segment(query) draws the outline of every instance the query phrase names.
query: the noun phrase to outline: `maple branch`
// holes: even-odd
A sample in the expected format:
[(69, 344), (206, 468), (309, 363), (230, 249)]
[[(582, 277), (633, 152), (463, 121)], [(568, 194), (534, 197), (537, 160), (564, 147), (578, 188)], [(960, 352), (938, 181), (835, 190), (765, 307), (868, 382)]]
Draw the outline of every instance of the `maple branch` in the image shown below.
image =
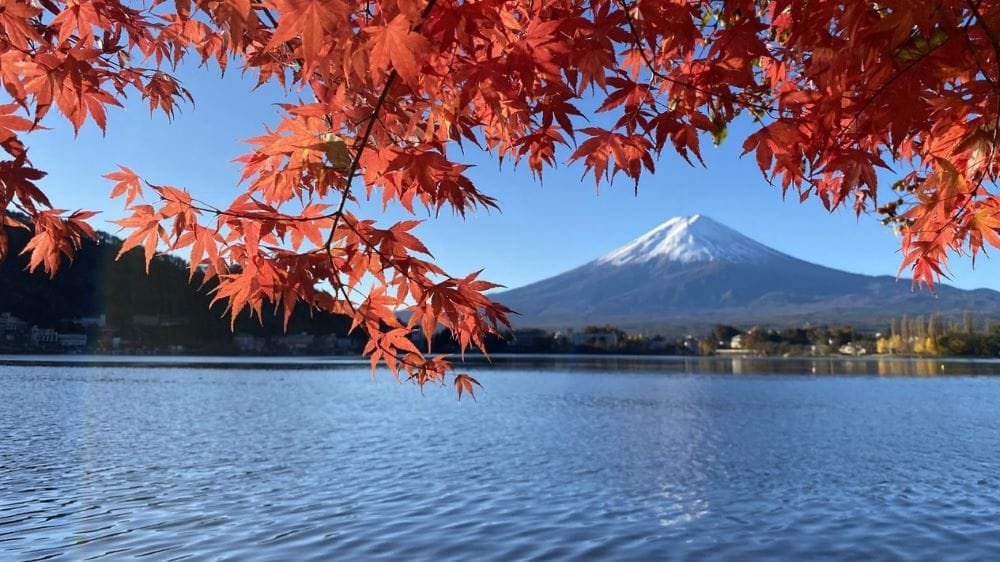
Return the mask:
[[(949, 227), (956, 229), (955, 223), (959, 222), (979, 196), (986, 178), (991, 177), (998, 146), (998, 135), (1000, 124), (1000, 92), (995, 92), (996, 104), (992, 138), (989, 156), (986, 160), (985, 169), (977, 173), (976, 183), (972, 190), (956, 194), (936, 201), (940, 202), (949, 199), (963, 199), (958, 208), (952, 210), (948, 213), (951, 220), (943, 223), (939, 228), (932, 230), (919, 231), (907, 230), (910, 234), (932, 234), (934, 242), (940, 239)], [(980, 25), (989, 39), (994, 49), (994, 57), (1000, 73), (1000, 39), (986, 23), (982, 14), (979, 9), (980, 2), (974, 3), (970, 0), (965, 0), (974, 18), (964, 25), (966, 43), (972, 50), (978, 63), (979, 59), (970, 40), (968, 31), (974, 21)], [(980, 70), (989, 82), (997, 90), (997, 84), (991, 79), (980, 64)]]
[(383, 88), (374, 106), (365, 130), (358, 145), (347, 174), (340, 202), (334, 214), (335, 218), (324, 246), (330, 257), (332, 266), (332, 243), (338, 226), (350, 196), (353, 180), (358, 170), (362, 154), (368, 143), (376, 121), (378, 113), (385, 102), (389, 91), (397, 75), (394, 69), (389, 75)]
[(775, 119), (776, 111), (780, 118), (780, 108), (749, 101), (730, 93), (713, 91), (697, 86), (690, 82), (668, 76), (657, 70), (645, 49), (645, 42), (640, 36), (635, 26), (634, 20), (630, 12), (631, 8), (626, 4), (625, 0), (616, 0), (624, 12), (627, 24), (640, 54), (647, 68), (653, 76), (666, 82), (685, 87), (714, 98), (727, 99), (743, 107), (760, 111)]
[[(291, 215), (276, 211), (270, 215), (266, 215), (251, 213), (240, 213), (228, 210), (224, 210), (217, 207), (197, 198), (192, 198), (190, 202), (198, 204), (184, 204), (192, 209), (211, 214), (215, 216), (225, 216), (235, 218), (254, 220), (268, 219), (278, 222), (291, 223), (310, 222), (332, 218), (337, 214), (331, 213), (309, 217), (300, 215)], [(158, 192), (161, 201), (176, 203), (184, 203), (168, 197)], [(154, 188), (160, 187), (152, 184), (148, 184)], [(250, 198), (255, 202), (259, 203), (258, 199)]]
[[(989, 82), (994, 85), (994, 95), (997, 99), (997, 105), (995, 111), (997, 114), (993, 127), (993, 136), (990, 155), (987, 161), (986, 168), (977, 183), (977, 189), (982, 186), (983, 181), (988, 175), (992, 176), (992, 171), (995, 165), (995, 159), (998, 146), (998, 129), (1000, 129), (1000, 88), (992, 81)], [(972, 12), (980, 27), (983, 29), (990, 41), (994, 51), (994, 60), (997, 67), (998, 75), (1000, 75), (1000, 39), (991, 27), (987, 24), (985, 19), (979, 8), (982, 1), (974, 3), (970, 0), (966, 0), (966, 2)], [(983, 75), (990, 79), (984, 70)]]
[[(398, 75), (397, 69), (392, 69), (387, 77), (384, 85), (375, 103), (359, 142), (355, 146), (355, 153), (347, 172), (340, 202), (336, 210), (332, 214), (335, 219), (323, 248), (330, 262), (331, 272), (329, 279), (334, 289), (342, 294), (345, 304), (351, 311), (353, 315), (357, 315), (357, 309), (351, 300), (346, 288), (337, 275), (333, 260), (332, 247), (334, 238), (339, 224), (343, 217), (347, 202), (351, 197), (351, 192), (353, 181), (359, 170), (361, 157), (368, 144), (380, 113), (387, 100), (390, 91)], [(420, 369), (424, 367), (409, 362), (391, 349), (386, 349), (380, 342), (379, 349), (384, 353), (391, 354), (396, 361), (416, 369)], [(423, 22), (435, 5), (436, 0), (430, 0), (421, 13), (421, 22), (413, 28), (415, 32), (419, 30)], [(392, 263), (375, 245), (366, 240), (368, 247), (388, 263)], [(352, 224), (348, 223), (348, 227), (360, 237), (365, 239)], [(406, 278), (410, 279), (409, 275), (403, 274)]]
[[(835, 141), (831, 144), (835, 145), (839, 143), (845, 133), (853, 127), (861, 117), (861, 116), (895, 81), (899, 79), (917, 65), (921, 63), (937, 50), (949, 41), (945, 40), (935, 45), (900, 69), (896, 72), (886, 81), (879, 86), (865, 102), (854, 114), (851, 120), (846, 127), (842, 128)], [(897, 48), (893, 55), (893, 59), (897, 57), (904, 51), (905, 44)], [(969, 26), (968, 24), (965, 27), (966, 33)]]
[[(819, 154), (825, 154), (831, 147), (840, 146), (844, 138), (857, 123), (865, 112), (880, 98), (891, 85), (919, 64), (923, 62), (932, 54), (949, 41), (945, 40), (935, 45), (914, 59), (890, 76), (887, 80), (877, 87), (874, 91), (854, 113), (851, 119), (846, 126), (839, 129), (835, 138), (831, 141), (825, 138), (822, 149)], [(897, 58), (905, 48), (905, 44), (898, 46), (891, 58)], [(964, 27), (967, 33), (969, 24)], [(895, 153), (892, 161), (896, 161)], [(867, 87), (867, 82), (861, 87)], [(856, 138), (853, 143), (859, 143)], [(810, 176), (814, 173), (810, 171)]]
[(974, 3), (970, 0), (965, 1), (976, 20), (978, 24), (983, 30), (989, 39), (997, 55), (1000, 56), (1000, 39), (994, 31), (986, 22), (984, 17), (979, 8), (982, 1)]
[(278, 25), (278, 23), (276, 19), (267, 7), (261, 6), (256, 6), (256, 9), (261, 10), (267, 18), (272, 27), (276, 29)]
[(984, 65), (982, 60), (980, 58), (975, 46), (972, 41), (969, 33), (965, 33), (963, 36), (965, 43), (974, 59), (977, 67), (985, 80), (995, 87), (999, 86), (998, 85), (995, 79), (989, 76)]
[[(373, 107), (364, 132), (356, 146), (356, 150), (346, 176), (342, 197), (335, 214), (334, 225), (330, 228), (330, 233), (324, 246), (329, 253), (336, 229), (346, 206), (352, 187), (353, 180), (359, 169), (361, 157), (367, 146), (379, 114), (386, 101), (390, 90), (398, 75), (397, 69), (393, 68), (387, 77), (384, 85)], [(429, 0), (421, 14), (421, 20), (412, 30), (417, 33), (436, 3), (436, 0)]]

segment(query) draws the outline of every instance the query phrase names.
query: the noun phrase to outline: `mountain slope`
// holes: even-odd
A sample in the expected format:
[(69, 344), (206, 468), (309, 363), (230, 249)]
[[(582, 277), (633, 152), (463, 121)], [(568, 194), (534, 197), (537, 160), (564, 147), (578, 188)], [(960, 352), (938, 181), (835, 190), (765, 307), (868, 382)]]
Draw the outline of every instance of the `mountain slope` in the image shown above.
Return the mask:
[(522, 314), (513, 320), (517, 326), (566, 327), (608, 323), (624, 327), (664, 327), (695, 328), (722, 322), (741, 324), (783, 325), (805, 323), (851, 323), (861, 327), (880, 327), (902, 314), (928, 314), (959, 315), (965, 310), (1000, 317), (1000, 293), (987, 290), (964, 291), (941, 284), (934, 294), (911, 290), (911, 282), (888, 276), (871, 276), (849, 273), (806, 262), (778, 252), (704, 216), (694, 215), (670, 220), (633, 241), (585, 265), (531, 285), (497, 294), (495, 298)]

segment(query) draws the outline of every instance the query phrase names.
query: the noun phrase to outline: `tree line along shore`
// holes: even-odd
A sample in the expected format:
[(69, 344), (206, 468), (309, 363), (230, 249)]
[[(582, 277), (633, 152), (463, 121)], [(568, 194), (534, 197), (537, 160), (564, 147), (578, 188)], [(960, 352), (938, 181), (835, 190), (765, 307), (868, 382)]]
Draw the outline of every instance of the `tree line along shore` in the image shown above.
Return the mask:
[[(358, 355), (367, 341), (361, 333), (350, 333), (346, 318), (297, 307), (285, 326), (279, 313), (265, 308), (260, 318), (243, 314), (231, 321), (220, 304), (212, 305), (212, 280), (205, 282), (198, 271), (191, 276), (187, 262), (171, 256), (156, 256), (147, 275), (141, 251), (128, 252), (116, 261), (122, 240), (103, 231), (95, 242), (86, 242), (71, 265), (54, 277), (26, 271), (26, 257), (18, 255), (28, 238), (27, 233), (11, 232), (11, 255), (0, 264), (0, 353), (232, 354), (237, 355), (329, 354)], [(559, 353), (705, 355), (717, 354), (786, 355), (869, 355), (964, 356), (997, 357), (1000, 353), (1000, 322), (975, 318), (971, 311), (948, 319), (938, 315), (897, 318), (881, 331), (862, 330), (851, 326), (762, 327), (718, 325), (708, 330), (681, 335), (651, 330), (632, 330), (611, 326), (590, 326), (569, 330), (517, 329), (487, 340), (490, 353)], [(440, 330), (430, 341), (432, 352), (448, 353), (458, 350), (449, 332)], [(418, 333), (412, 339), (423, 350), (429, 343)]]

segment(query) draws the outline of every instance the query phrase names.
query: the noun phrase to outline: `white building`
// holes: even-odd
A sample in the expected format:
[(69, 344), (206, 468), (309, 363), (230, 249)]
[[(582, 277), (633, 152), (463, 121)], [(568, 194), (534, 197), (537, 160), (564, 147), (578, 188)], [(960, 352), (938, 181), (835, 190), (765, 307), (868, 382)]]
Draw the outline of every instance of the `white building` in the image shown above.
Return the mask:
[(37, 345), (58, 343), (59, 335), (55, 330), (47, 328), (40, 328), (36, 326), (32, 326), (30, 333), (30, 339), (33, 345)]
[(847, 355), (858, 356), (867, 354), (867, 350), (863, 347), (857, 345), (852, 342), (847, 343), (847, 344), (840, 346), (838, 350), (840, 354)]
[(27, 329), (27, 322), (15, 316), (8, 312), (0, 313), (0, 331), (5, 332), (18, 332)]
[(82, 349), (86, 347), (87, 343), (87, 338), (86, 334), (58, 334), (58, 342), (60, 346), (69, 349)]

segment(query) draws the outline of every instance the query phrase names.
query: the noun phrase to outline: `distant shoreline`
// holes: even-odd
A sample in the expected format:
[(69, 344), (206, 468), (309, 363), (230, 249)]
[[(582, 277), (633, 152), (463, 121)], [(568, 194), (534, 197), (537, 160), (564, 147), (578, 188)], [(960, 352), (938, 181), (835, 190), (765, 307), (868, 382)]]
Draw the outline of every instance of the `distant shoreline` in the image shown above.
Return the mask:
[[(0, 365), (9, 366), (188, 368), (197, 367), (216, 369), (335, 369), (369, 367), (370, 361), (362, 356), (244, 356), (139, 355), (60, 354), (8, 355), (0, 355)], [(1000, 358), (964, 357), (934, 357), (887, 355), (848, 356), (844, 355), (800, 356), (765, 356), (748, 354), (698, 355), (560, 354), (526, 354), (506, 353), (487, 356), (469, 353), (463, 361), (458, 355), (451, 357), (459, 370), (464, 366), (498, 366), (527, 363), (587, 363), (591, 364), (627, 362), (631, 364), (644, 363), (651, 365), (667, 363), (683, 363), (762, 362), (787, 364), (825, 362), (846, 363), (869, 363), (886, 362), (909, 363), (922, 362), (927, 363), (1000, 365)]]

